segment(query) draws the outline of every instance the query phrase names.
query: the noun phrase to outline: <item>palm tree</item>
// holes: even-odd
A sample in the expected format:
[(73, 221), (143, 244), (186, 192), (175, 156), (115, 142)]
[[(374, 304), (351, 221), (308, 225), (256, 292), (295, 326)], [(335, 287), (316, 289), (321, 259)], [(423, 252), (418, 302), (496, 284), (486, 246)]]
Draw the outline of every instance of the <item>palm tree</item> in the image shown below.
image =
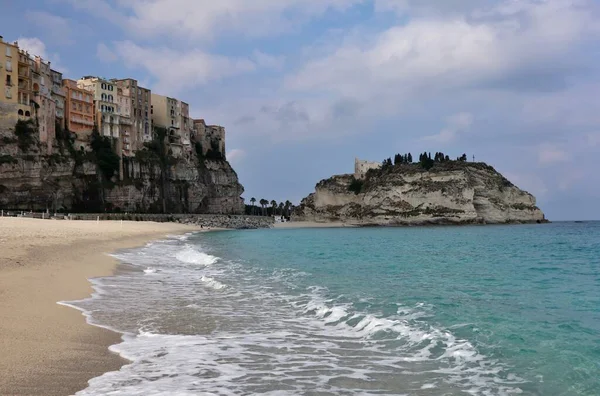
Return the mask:
[(252, 215), (255, 215), (255, 208), (256, 198), (254, 197), (253, 196), (250, 200), (252, 207)]
[(284, 204), (285, 203), (281, 202), (279, 204), (279, 215), (282, 216), (283, 216), (284, 212)]
[(291, 213), (290, 212), (292, 204), (289, 200), (286, 200), (285, 204), (285, 208), (286, 216), (289, 217)]
[(260, 202), (262, 209), (262, 216), (265, 216), (265, 208), (268, 203), (268, 201), (264, 199), (261, 199)]
[(273, 210), (272, 215), (274, 216), (277, 214), (275, 213), (277, 206), (277, 202), (274, 200), (273, 199), (270, 203), (272, 207)]

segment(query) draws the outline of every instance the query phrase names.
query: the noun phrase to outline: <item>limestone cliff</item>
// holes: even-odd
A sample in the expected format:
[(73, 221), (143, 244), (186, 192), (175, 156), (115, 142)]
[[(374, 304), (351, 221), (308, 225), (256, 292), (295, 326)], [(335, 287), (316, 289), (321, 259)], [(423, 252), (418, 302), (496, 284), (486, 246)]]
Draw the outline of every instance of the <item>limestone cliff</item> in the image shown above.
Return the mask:
[(438, 163), (428, 171), (416, 164), (403, 164), (369, 171), (364, 181), (356, 181), (353, 175), (339, 175), (319, 182), (316, 187), (316, 191), (303, 200), (294, 213), (293, 220), (300, 221), (337, 222), (341, 221), (356, 225), (411, 225), (434, 224), (491, 224), (545, 222), (545, 218), (532, 195), (519, 189), (493, 168), (483, 163), (469, 163), (457, 161)]
[(72, 212), (93, 212), (114, 211), (146, 213), (196, 213), (219, 214), (243, 214), (244, 206), (241, 197), (243, 189), (234, 170), (225, 159), (211, 159), (200, 157), (192, 151), (188, 157), (170, 161), (167, 165), (141, 157), (124, 158), (121, 165), (121, 177), (116, 176), (109, 180), (101, 180), (98, 162), (92, 153), (77, 152), (71, 147), (56, 145), (50, 155), (46, 150), (40, 149), (39, 142), (32, 138), (24, 147), (22, 137), (16, 138), (13, 130), (2, 130), (0, 134), (0, 208), (6, 209), (63, 211)]

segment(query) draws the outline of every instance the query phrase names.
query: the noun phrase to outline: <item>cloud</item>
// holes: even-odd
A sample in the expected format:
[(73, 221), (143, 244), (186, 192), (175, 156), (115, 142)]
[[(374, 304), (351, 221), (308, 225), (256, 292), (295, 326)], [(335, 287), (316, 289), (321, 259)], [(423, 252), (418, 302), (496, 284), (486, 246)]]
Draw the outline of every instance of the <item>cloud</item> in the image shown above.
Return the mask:
[(364, 2), (364, 0), (237, 0), (205, 1), (200, 3), (196, 0), (117, 0), (114, 4), (104, 0), (58, 0), (70, 4), (76, 8), (103, 17), (108, 21), (116, 24), (137, 37), (159, 37), (165, 35), (187, 40), (211, 40), (220, 35), (236, 36), (241, 33), (246, 37), (259, 37), (289, 31), (315, 17), (322, 15), (328, 11), (343, 11)]
[(62, 66), (60, 57), (58, 53), (49, 53), (44, 42), (36, 37), (29, 38), (25, 37), (20, 37), (17, 41), (20, 48), (28, 52), (32, 57), (36, 56), (40, 56), (44, 61), (50, 61), (52, 69), (58, 70), (64, 74), (68, 73), (68, 69)]
[(200, 50), (178, 51), (164, 47), (154, 48), (140, 46), (131, 41), (115, 42), (113, 52), (117, 54), (127, 67), (134, 69), (141, 67), (150, 73), (157, 81), (153, 88), (160, 92), (169, 92), (170, 95), (174, 95), (186, 89), (190, 89), (220, 79), (254, 71), (257, 67), (252, 61), (242, 58), (232, 58), (208, 53)]
[(246, 155), (245, 151), (241, 149), (233, 149), (229, 151), (228, 151), (226, 155), (228, 161), (233, 164), (239, 164), (243, 159)]
[(568, 154), (563, 150), (555, 146), (547, 144), (543, 144), (539, 149), (538, 154), (538, 163), (541, 165), (549, 165), (553, 164), (567, 161), (569, 158)]
[(97, 46), (97, 50), (96, 55), (100, 61), (111, 63), (116, 61), (117, 59), (118, 61), (118, 56), (105, 44), (100, 42)]
[(504, 176), (518, 187), (532, 194), (536, 197), (545, 197), (549, 191), (549, 189), (545, 182), (538, 175), (531, 173), (520, 173), (504, 172)]
[(472, 125), (474, 121), (474, 118), (472, 114), (466, 112), (462, 112), (454, 115), (448, 118), (446, 127), (438, 134), (424, 137), (423, 140), (431, 141), (439, 143), (448, 143), (455, 140), (460, 132), (463, 132), (469, 129)]
[(586, 135), (587, 140), (587, 144), (592, 147), (596, 147), (600, 145), (600, 132), (596, 132), (594, 133), (590, 133)]
[(368, 37), (347, 41), (332, 51), (328, 56), (311, 60), (297, 73), (289, 77), (287, 83), (289, 88), (301, 91), (315, 90), (341, 95), (371, 99), (376, 95), (397, 92), (396, 96), (407, 98), (423, 92), (434, 94), (444, 90), (463, 88), (473, 88), (483, 84), (492, 84), (498, 89), (504, 87), (501, 81), (513, 79), (525, 71), (530, 74), (560, 66), (568, 69), (569, 65), (565, 56), (578, 42), (588, 39), (587, 34), (598, 36), (596, 19), (585, 8), (573, 6), (572, 1), (557, 0), (552, 2), (523, 1), (521, 13), (505, 15), (501, 9), (491, 8), (488, 13), (494, 17), (470, 18), (456, 15), (416, 18), (403, 25), (398, 25)]
[(43, 28), (46, 35), (54, 44), (65, 45), (69, 45), (75, 42), (70, 20), (44, 11), (29, 11), (24, 15), (27, 22), (35, 26)]
[(267, 69), (281, 70), (283, 67), (286, 59), (282, 56), (273, 56), (257, 50), (255, 50), (253, 54), (253, 58), (255, 62), (259, 67)]

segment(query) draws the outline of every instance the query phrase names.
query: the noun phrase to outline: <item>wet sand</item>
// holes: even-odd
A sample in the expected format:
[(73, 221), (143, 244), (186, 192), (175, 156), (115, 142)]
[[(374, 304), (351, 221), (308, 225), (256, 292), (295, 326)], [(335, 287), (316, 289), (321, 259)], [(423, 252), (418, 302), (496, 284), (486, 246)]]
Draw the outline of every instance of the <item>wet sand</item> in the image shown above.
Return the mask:
[(126, 361), (108, 351), (108, 346), (120, 342), (120, 334), (86, 324), (85, 316), (77, 310), (57, 304), (57, 302), (81, 299), (89, 296), (92, 291), (88, 278), (111, 275), (118, 263), (106, 253), (120, 249), (140, 246), (148, 242), (170, 235), (199, 231), (196, 227), (171, 223), (131, 222), (111, 222), (42, 220), (2, 217), (0, 221), (0, 352), (0, 395), (42, 395), (46, 396), (71, 395), (87, 386), (87, 381), (105, 372), (119, 369)]

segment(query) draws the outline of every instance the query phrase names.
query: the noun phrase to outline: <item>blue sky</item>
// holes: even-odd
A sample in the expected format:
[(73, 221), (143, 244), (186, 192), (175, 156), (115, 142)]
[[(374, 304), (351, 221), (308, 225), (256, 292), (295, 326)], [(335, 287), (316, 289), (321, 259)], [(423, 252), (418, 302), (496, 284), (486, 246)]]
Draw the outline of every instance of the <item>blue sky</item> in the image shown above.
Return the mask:
[(54, 66), (71, 78), (92, 75), (135, 78), (158, 93), (172, 95), (190, 103), (192, 116), (226, 126), (228, 156), (246, 189), (245, 197), (298, 201), (312, 191), (316, 182), (333, 174), (353, 172), (354, 157), (379, 161), (398, 152), (442, 151), (456, 157), (464, 152), (494, 166), (519, 186), (534, 194), (549, 219), (600, 219), (600, 45), (600, 4), (591, 0), (222, 0), (37, 0), (23, 2), (1, 1), (0, 26), (5, 40), (19, 40), (20, 44), (52, 61)]

